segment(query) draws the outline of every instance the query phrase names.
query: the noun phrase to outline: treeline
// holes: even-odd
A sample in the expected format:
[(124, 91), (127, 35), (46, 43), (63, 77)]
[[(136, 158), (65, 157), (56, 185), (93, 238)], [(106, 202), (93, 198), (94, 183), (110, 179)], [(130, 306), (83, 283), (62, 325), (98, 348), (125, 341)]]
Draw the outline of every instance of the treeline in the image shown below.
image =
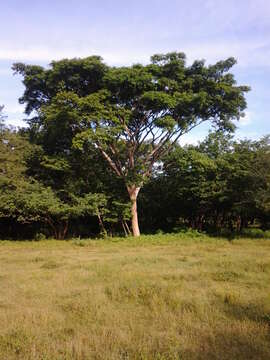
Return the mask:
[[(140, 236), (140, 229), (145, 233), (178, 231), (183, 228), (191, 228), (214, 233), (239, 232), (251, 225), (265, 229), (269, 228), (269, 187), (270, 181), (269, 138), (265, 137), (259, 141), (235, 141), (231, 136), (235, 128), (235, 122), (243, 116), (246, 105), (245, 93), (251, 89), (245, 85), (238, 85), (230, 70), (237, 61), (232, 57), (208, 66), (202, 59), (187, 65), (185, 53), (153, 54), (149, 63), (117, 67), (106, 65), (100, 56), (53, 61), (48, 67), (15, 63), (12, 70), (23, 79), (24, 91), (18, 102), (25, 105), (25, 113), (28, 117), (28, 128), (16, 131), (1, 125), (0, 154), (0, 234), (2, 238), (39, 238), (51, 236), (60, 239), (79, 236), (83, 237), (120, 234)], [(180, 147), (178, 143), (182, 136), (206, 121), (216, 130), (197, 146)]]
[(230, 135), (220, 132), (210, 133), (206, 139), (197, 146), (175, 146), (173, 151), (163, 159), (162, 170), (153, 177), (146, 187), (141, 200), (141, 210), (144, 227), (149, 231), (159, 228), (165, 231), (170, 231), (185, 228), (191, 228), (216, 234), (239, 233), (249, 227), (259, 227), (263, 230), (270, 229), (270, 137), (266, 136), (257, 141), (246, 140), (236, 141)]
[[(103, 235), (127, 235), (131, 234), (130, 217), (130, 202), (121, 178), (115, 177), (98, 150), (91, 146), (83, 152), (71, 148), (60, 156), (55, 156), (53, 135), (32, 142), (31, 129), (16, 130), (6, 127), (2, 123), (0, 133), (0, 237), (6, 239), (36, 238), (51, 237), (59, 239), (70, 237), (87, 237)], [(210, 133), (206, 139), (197, 146), (183, 146), (175, 145), (169, 154), (156, 163), (152, 175), (139, 194), (138, 203), (141, 230), (145, 233), (154, 233), (158, 231), (170, 232), (190, 228), (217, 234), (227, 232), (240, 232), (247, 227), (255, 226), (265, 230), (270, 228), (270, 137), (265, 137), (257, 141), (246, 140), (236, 141), (232, 136), (220, 131)], [(66, 142), (68, 137), (62, 136), (61, 141)], [(56, 135), (61, 137), (61, 132)]]

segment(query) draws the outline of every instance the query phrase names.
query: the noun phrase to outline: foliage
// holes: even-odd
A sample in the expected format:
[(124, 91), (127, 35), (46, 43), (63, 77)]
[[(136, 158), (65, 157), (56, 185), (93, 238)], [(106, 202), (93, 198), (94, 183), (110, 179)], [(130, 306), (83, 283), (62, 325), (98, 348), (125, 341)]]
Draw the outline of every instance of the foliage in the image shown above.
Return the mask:
[(269, 214), (267, 207), (269, 196), (269, 151), (270, 147), (269, 138), (265, 137), (258, 141), (235, 141), (229, 136), (219, 133), (212, 133), (198, 146), (176, 147), (170, 154), (163, 159), (163, 168), (146, 187), (143, 193), (141, 206), (142, 216), (147, 222), (142, 224), (149, 229), (156, 227), (168, 231), (174, 227), (183, 228), (190, 227), (195, 229), (216, 232), (221, 232), (225, 228), (230, 232), (238, 232), (257, 221), (265, 228), (269, 228)]
[[(52, 62), (49, 69), (34, 65), (14, 64), (13, 69), (22, 76), (25, 87), (24, 95), (20, 99), (20, 103), (26, 104), (26, 114), (36, 114), (29, 122), (36, 141), (41, 144), (45, 152), (48, 166), (55, 170), (63, 169), (65, 162), (72, 152), (72, 148), (81, 150), (84, 156), (89, 147), (98, 150), (112, 171), (121, 178), (130, 198), (133, 235), (140, 235), (137, 217), (137, 197), (141, 187), (151, 176), (154, 166), (164, 153), (168, 152), (182, 135), (190, 131), (201, 123), (209, 120), (221, 130), (230, 130), (234, 128), (232, 120), (239, 119), (246, 106), (244, 95), (249, 88), (245, 86), (237, 86), (234, 77), (229, 71), (235, 63), (233, 57), (208, 66), (202, 61), (196, 61), (190, 66), (186, 66), (186, 59), (183, 53), (154, 54), (151, 58), (151, 62), (146, 65), (137, 64), (129, 67), (110, 67), (104, 64), (101, 58), (96, 56), (83, 59), (62, 60), (57, 62)], [(48, 156), (54, 157), (49, 161)]]
[[(54, 172), (54, 177), (62, 171), (66, 172), (66, 167), (61, 158), (59, 162), (52, 163), (52, 157), (46, 162), (46, 157), (42, 155), (42, 151), (39, 147), (31, 145), (27, 140), (26, 134), (17, 132), (11, 129), (5, 128), (1, 133), (0, 146), (0, 220), (8, 219), (23, 224), (34, 224), (32, 223), (46, 224), (51, 228), (54, 238), (64, 238), (68, 230), (68, 225), (71, 220), (86, 216), (94, 216), (99, 218), (99, 223), (102, 222), (101, 217), (108, 213), (107, 207), (107, 199), (104, 194), (92, 193), (87, 193), (82, 196), (78, 196), (70, 191), (68, 192), (62, 187), (53, 189), (49, 185), (56, 183), (47, 178), (47, 185), (46, 183), (44, 173), (40, 174), (36, 173), (37, 179), (27, 176), (34, 170), (29, 168), (29, 164), (35, 162), (32, 157), (41, 156), (45, 160), (38, 163), (39, 169), (46, 173)], [(37, 180), (44, 180), (44, 183)]]
[[(265, 137), (258, 141), (236, 141), (229, 135), (219, 132), (211, 134), (197, 146), (183, 146), (175, 145), (169, 155), (164, 156), (143, 190), (139, 204), (142, 225), (144, 232), (169, 232), (184, 229), (190, 229), (225, 234), (245, 232), (248, 226), (259, 226), (263, 229), (270, 229), (269, 198), (269, 138)], [(122, 190), (123, 186), (109, 173), (98, 152), (89, 150), (84, 158), (76, 149), (64, 162), (64, 157), (55, 158), (46, 155), (42, 147), (28, 143), (28, 131), (16, 131), (6, 128), (1, 132), (0, 175), (0, 220), (2, 236), (10, 232), (10, 236), (29, 236), (36, 237), (35, 233), (43, 233), (60, 239), (73, 234), (81, 236), (97, 235), (99, 231), (104, 235), (121, 234), (130, 235), (130, 206)]]
[[(188, 66), (183, 53), (171, 53), (163, 55), (154, 55), (148, 64), (117, 67), (108, 66), (97, 56), (87, 58), (55, 61), (47, 68), (34, 65), (14, 64), (13, 69), (24, 77), (25, 92), (19, 101), (26, 106), (25, 110), (29, 117), (29, 128), (15, 130), (0, 123), (0, 235), (18, 238), (39, 238), (40, 234), (57, 238), (76, 236), (80, 237), (139, 234), (137, 215), (137, 197), (139, 193), (138, 210), (143, 233), (188, 231), (199, 236), (204, 232), (234, 236), (254, 228), (264, 232), (270, 228), (270, 150), (269, 135), (257, 141), (246, 140), (237, 141), (232, 137), (233, 121), (242, 116), (246, 105), (245, 98), (247, 87), (237, 85), (230, 70), (236, 61), (231, 58), (210, 66), (199, 60)], [(204, 121), (209, 121), (214, 127), (207, 137), (196, 146), (180, 146), (177, 139)]]

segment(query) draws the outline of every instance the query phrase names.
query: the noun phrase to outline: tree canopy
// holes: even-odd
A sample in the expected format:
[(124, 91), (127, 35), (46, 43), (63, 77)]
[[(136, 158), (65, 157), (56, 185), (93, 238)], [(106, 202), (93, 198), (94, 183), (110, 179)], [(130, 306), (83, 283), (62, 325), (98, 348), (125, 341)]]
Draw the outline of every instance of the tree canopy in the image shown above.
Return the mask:
[(204, 61), (196, 61), (191, 65), (186, 65), (186, 57), (182, 52), (152, 55), (150, 63), (145, 65), (137, 64), (127, 67), (112, 67), (104, 64), (100, 57), (94, 56), (82, 59), (61, 60), (52, 62), (49, 68), (19, 63), (13, 65), (13, 69), (24, 77), (25, 92), (19, 101), (26, 105), (25, 111), (28, 115), (33, 114), (29, 121), (33, 137), (37, 143), (41, 144), (48, 157), (54, 157), (61, 166), (74, 148), (80, 150), (83, 155), (91, 148), (98, 150), (105, 161), (115, 175), (122, 179), (131, 201), (132, 229), (135, 236), (140, 234), (137, 215), (137, 197), (141, 188), (151, 175), (155, 163), (176, 144), (180, 137), (205, 121), (211, 121), (218, 129), (232, 131), (234, 127), (232, 120), (237, 120), (241, 117), (246, 106), (245, 93), (250, 89), (246, 86), (238, 86), (233, 75), (229, 71), (235, 63), (233, 57), (207, 66)]
[[(141, 218), (141, 225), (144, 232), (164, 231), (169, 232), (187, 228), (221, 234), (240, 233), (250, 226), (270, 229), (270, 181), (269, 177), (270, 159), (270, 145), (268, 136), (256, 141), (246, 140), (236, 141), (231, 135), (220, 132), (213, 132), (197, 146), (182, 146), (175, 144), (169, 153), (163, 156), (145, 185), (142, 189), (138, 205)], [(60, 166), (53, 157), (48, 157), (40, 147), (29, 142), (29, 130), (20, 131), (5, 128), (0, 137), (0, 236), (4, 237), (25, 238), (51, 236), (61, 239), (67, 236), (90, 236), (99, 234), (122, 234), (129, 235), (130, 208), (121, 178), (113, 177), (107, 169), (106, 165), (97, 149), (92, 153), (84, 154), (75, 149), (66, 160), (65, 166)]]

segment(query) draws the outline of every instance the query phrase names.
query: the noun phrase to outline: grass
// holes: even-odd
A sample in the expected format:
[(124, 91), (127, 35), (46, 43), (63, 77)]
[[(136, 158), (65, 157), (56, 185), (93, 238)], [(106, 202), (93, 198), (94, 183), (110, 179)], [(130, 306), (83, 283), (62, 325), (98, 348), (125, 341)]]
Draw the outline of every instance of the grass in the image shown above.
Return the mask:
[(0, 359), (62, 360), (67, 359), (160, 359), (244, 359), (270, 359), (270, 240), (256, 240), (240, 239), (229, 242), (221, 239), (211, 239), (205, 236), (192, 238), (181, 235), (143, 236), (139, 239), (88, 240), (24, 242), (0, 241)]

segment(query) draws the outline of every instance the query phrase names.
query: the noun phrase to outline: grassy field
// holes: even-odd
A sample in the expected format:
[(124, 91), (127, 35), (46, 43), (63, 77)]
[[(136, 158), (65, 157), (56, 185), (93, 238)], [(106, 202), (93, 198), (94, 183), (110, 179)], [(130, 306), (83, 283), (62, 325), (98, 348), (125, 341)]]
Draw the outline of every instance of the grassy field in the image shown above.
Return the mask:
[(212, 239), (205, 237), (189, 238), (182, 235), (161, 235), (122, 240), (87, 240), (24, 242), (0, 241), (0, 359), (46, 359), (51, 360), (74, 359), (180, 359), (270, 359), (270, 240), (235, 240), (230, 242), (220, 239)]

